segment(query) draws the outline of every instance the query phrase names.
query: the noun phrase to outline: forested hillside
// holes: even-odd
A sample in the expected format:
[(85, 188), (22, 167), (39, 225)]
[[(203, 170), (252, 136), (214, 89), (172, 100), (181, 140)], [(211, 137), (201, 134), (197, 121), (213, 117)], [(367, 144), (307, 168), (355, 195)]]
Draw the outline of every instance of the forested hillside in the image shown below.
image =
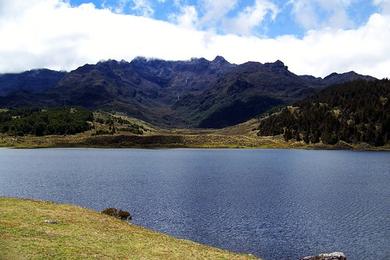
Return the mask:
[(286, 141), (293, 139), (307, 143), (318, 143), (322, 141), (325, 144), (335, 144), (340, 141), (342, 141), (353, 144), (360, 143), (366, 143), (377, 146), (382, 146), (390, 141), (390, 81), (388, 79), (377, 81), (355, 81), (327, 88), (315, 95), (291, 106), (285, 107), (280, 111), (262, 119), (259, 128), (259, 135), (266, 136), (283, 135)]
[(93, 120), (93, 114), (87, 110), (79, 108), (75, 109), (76, 108), (37, 109), (30, 108), (26, 109), (5, 110), (0, 111), (0, 133), (6, 133), (12, 135), (35, 135), (39, 136), (48, 135), (52, 135), (73, 134), (83, 132), (90, 129), (91, 125), (87, 122)]

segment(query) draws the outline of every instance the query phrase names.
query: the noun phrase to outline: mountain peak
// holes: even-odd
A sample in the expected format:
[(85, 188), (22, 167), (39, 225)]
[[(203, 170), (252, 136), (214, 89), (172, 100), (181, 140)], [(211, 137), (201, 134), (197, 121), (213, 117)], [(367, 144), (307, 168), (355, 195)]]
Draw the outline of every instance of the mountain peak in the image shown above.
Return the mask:
[(214, 60), (212, 61), (213, 63), (222, 64), (229, 64), (229, 62), (222, 56), (216, 56)]
[(280, 60), (278, 60), (273, 63), (275, 66), (284, 67), (285, 67), (285, 64)]
[(270, 67), (272, 68), (285, 69), (287, 70), (288, 68), (282, 61), (278, 60), (273, 63), (265, 63), (265, 65)]
[(352, 76), (359, 75), (355, 72), (353, 71), (349, 71), (351, 72), (339, 73), (334, 72), (325, 77), (324, 79), (334, 78), (335, 77), (348, 76)]
[(208, 60), (202, 57), (200, 58), (191, 58), (189, 62), (195, 64), (208, 64), (209, 62)]
[(339, 84), (355, 80), (368, 80), (366, 81), (376, 80), (376, 78), (370, 76), (362, 75), (359, 74), (353, 71), (349, 71), (351, 72), (341, 73), (332, 73), (324, 78), (323, 80), (327, 86), (328, 85)]

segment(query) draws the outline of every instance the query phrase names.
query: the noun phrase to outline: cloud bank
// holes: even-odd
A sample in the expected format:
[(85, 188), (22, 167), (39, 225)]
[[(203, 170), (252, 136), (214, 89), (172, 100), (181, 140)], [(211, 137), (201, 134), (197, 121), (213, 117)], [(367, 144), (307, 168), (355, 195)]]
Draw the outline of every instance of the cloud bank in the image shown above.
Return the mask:
[[(205, 23), (208, 16), (199, 17), (195, 8), (188, 6), (182, 8), (183, 15), (173, 17), (172, 22), (160, 21), (144, 16), (137, 16), (119, 13), (109, 9), (98, 9), (92, 4), (85, 4), (78, 6), (71, 6), (67, 1), (57, 0), (0, 0), (0, 72), (17, 72), (34, 68), (49, 68), (59, 70), (71, 70), (86, 63), (95, 63), (104, 59), (130, 60), (137, 56), (174, 60), (189, 59), (193, 57), (204, 57), (212, 60), (216, 55), (223, 55), (229, 62), (240, 63), (248, 61), (270, 62), (279, 59), (285, 62), (294, 73), (301, 74), (309, 74), (317, 76), (324, 76), (332, 72), (344, 72), (352, 70), (381, 78), (390, 76), (390, 25), (389, 2), (385, 0), (373, 0), (382, 8), (382, 12), (373, 14), (365, 24), (358, 28), (350, 29), (338, 29), (331, 26), (314, 27), (301, 38), (289, 35), (272, 38), (264, 38), (250, 34), (251, 24), (260, 24), (265, 14), (277, 15), (277, 8), (271, 1), (261, 0), (255, 1), (253, 8), (248, 7), (239, 17), (236, 30), (242, 33), (219, 34), (215, 32), (197, 27), (196, 23)], [(336, 18), (346, 22), (343, 14), (339, 14), (341, 18)], [(235, 21), (231, 20), (230, 28), (234, 28)], [(225, 5), (226, 9), (233, 8), (234, 0), (233, 6)], [(141, 10), (143, 1), (139, 1)], [(244, 21), (250, 26), (243, 25)], [(149, 15), (151, 10), (144, 14)], [(210, 12), (214, 10), (211, 5)], [(220, 1), (222, 6), (224, 1)]]

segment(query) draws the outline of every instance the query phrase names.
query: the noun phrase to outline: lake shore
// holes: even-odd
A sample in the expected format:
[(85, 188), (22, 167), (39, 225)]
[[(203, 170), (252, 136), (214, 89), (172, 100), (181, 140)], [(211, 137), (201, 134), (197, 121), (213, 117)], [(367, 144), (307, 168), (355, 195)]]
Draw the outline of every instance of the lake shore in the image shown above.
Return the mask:
[(40, 148), (152, 148), (205, 148), (216, 149), (221, 148), (244, 149), (296, 149), (319, 150), (344, 150), (367, 151), (390, 151), (390, 145), (377, 147), (366, 144), (358, 144), (358, 145), (341, 142), (335, 145), (317, 144), (306, 144), (303, 142), (285, 142), (281, 136), (273, 137), (261, 137), (254, 135), (236, 135), (208, 133), (194, 134), (184, 134), (180, 133), (176, 134), (158, 134), (141, 136), (121, 134), (95, 136), (83, 133), (84, 134), (61, 136), (42, 136), (44, 137), (28, 136), (15, 137), (9, 136), (0, 136), (0, 147), (11, 148), (29, 149)]
[(57, 204), (52, 202), (0, 197), (0, 246), (0, 250), (4, 259), (17, 259), (21, 257), (30, 259), (41, 258), (69, 258), (74, 259), (78, 258), (145, 259), (259, 259), (252, 255), (237, 254), (186, 240), (176, 238), (140, 227), (91, 210), (71, 205)]

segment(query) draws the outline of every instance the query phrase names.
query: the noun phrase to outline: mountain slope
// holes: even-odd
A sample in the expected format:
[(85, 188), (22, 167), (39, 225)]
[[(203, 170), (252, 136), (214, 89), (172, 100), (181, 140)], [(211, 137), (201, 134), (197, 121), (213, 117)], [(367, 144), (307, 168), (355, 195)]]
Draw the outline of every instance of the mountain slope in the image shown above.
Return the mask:
[(390, 80), (377, 81), (355, 81), (342, 84), (327, 88), (313, 96), (286, 108), (261, 120), (259, 130), (259, 134), (265, 136), (278, 135), (283, 134), (286, 141), (293, 139), (298, 141), (302, 140), (307, 143), (316, 143), (321, 142), (325, 144), (335, 144), (340, 141), (342, 141), (353, 144), (360, 143), (366, 143), (377, 146), (382, 146), (390, 142)]
[(35, 70), (27, 71), (22, 73), (18, 73), (0, 74), (0, 96), (5, 96), (15, 91), (28, 91), (34, 93), (44, 91), (56, 85), (63, 76), (67, 73), (63, 72), (54, 71), (46, 69), (41, 69), (39, 70)]
[[(23, 86), (19, 86), (13, 91), (8, 91), (6, 97), (0, 97), (0, 107), (41, 106), (79, 106), (91, 109), (99, 109), (124, 112), (128, 115), (165, 127), (186, 127), (219, 128), (243, 122), (276, 106), (293, 103), (315, 93), (319, 89), (332, 84), (346, 81), (357, 78), (362, 79), (372, 79), (358, 74), (333, 74), (325, 79), (295, 75), (280, 61), (269, 63), (248, 62), (240, 65), (231, 64), (222, 57), (218, 56), (212, 62), (202, 58), (183, 61), (148, 60), (144, 58), (137, 58), (130, 62), (109, 60), (92, 65), (87, 64), (44, 84), (41, 91), (33, 91)], [(5, 88), (0, 83), (0, 89)], [(24, 86), (28, 86), (28, 79)]]
[(175, 106), (179, 111), (184, 110), (200, 127), (209, 128), (219, 128), (232, 125), (243, 122), (275, 106), (299, 100), (306, 96), (315, 92), (314, 87), (298, 76), (290, 72), (286, 66), (280, 61), (263, 64), (254, 62), (250, 62), (236, 66), (234, 70), (226, 72), (223, 77), (218, 80), (212, 88), (197, 96), (188, 96), (181, 101), (176, 103)]

